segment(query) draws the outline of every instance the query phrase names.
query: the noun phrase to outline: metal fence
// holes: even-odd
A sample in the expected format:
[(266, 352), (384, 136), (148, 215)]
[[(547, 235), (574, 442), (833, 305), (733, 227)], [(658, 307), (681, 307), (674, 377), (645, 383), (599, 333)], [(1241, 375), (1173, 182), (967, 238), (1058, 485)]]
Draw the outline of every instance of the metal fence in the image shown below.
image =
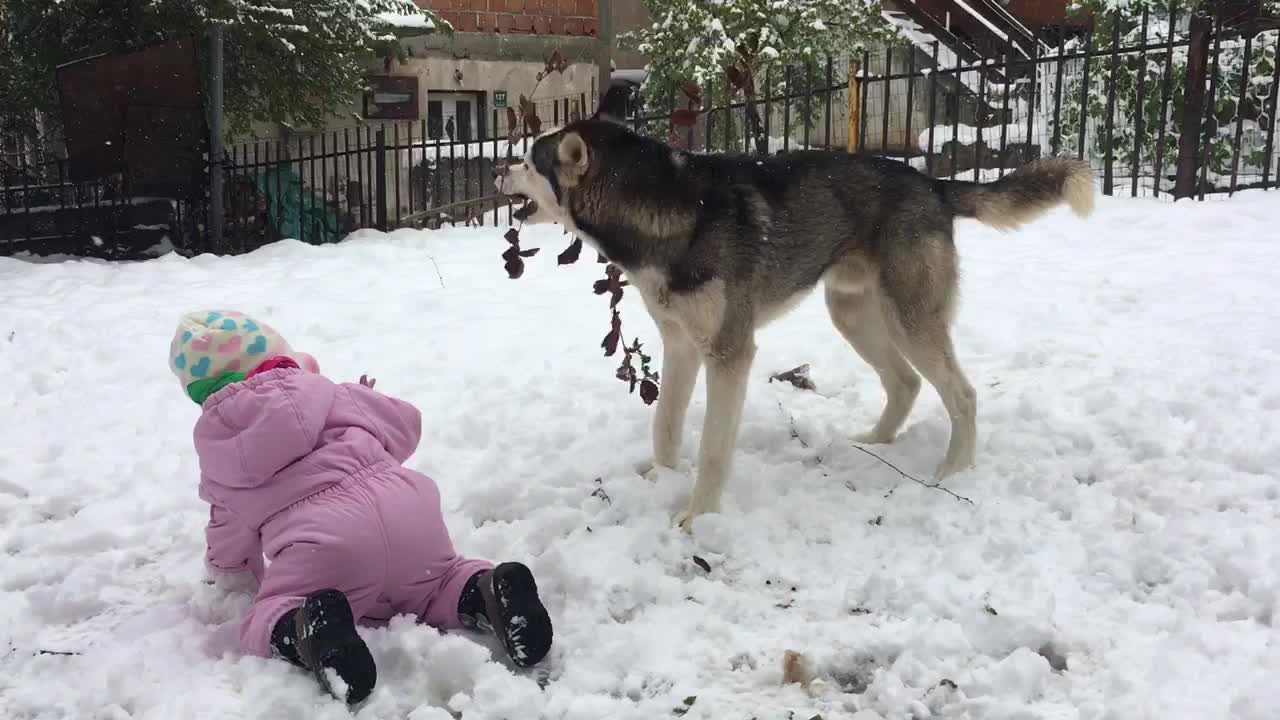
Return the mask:
[(1271, 31), (1233, 40), (1216, 35), (1209, 54), (1201, 117), (1186, 119), (1188, 35), (1177, 30), (1177, 14), (1159, 19), (1144, 16), (1129, 30), (1117, 24), (1103, 43), (1091, 32), (1076, 40), (1039, 45), (1029, 57), (963, 63), (936, 41), (866, 51), (843, 61), (782, 70), (781, 83), (768, 71), (762, 87), (780, 89), (762, 95), (753, 108), (760, 120), (753, 126), (746, 101), (724, 97), (704, 99), (696, 127), (677, 126), (670, 111), (631, 119), (639, 131), (689, 148), (719, 152), (778, 152), (811, 147), (834, 147), (897, 158), (937, 177), (990, 181), (1037, 157), (1066, 155), (1090, 162), (1104, 194), (1172, 198), (1180, 154), (1191, 148), (1193, 195), (1199, 199), (1246, 189), (1280, 187), (1280, 158), (1277, 96), (1280, 92), (1280, 33)]
[(72, 181), (67, 159), (42, 156), (34, 151), (20, 151), (0, 158), (0, 255), (16, 254), (97, 256), (111, 259), (158, 255), (178, 247), (198, 246), (202, 231), (201, 200), (169, 198), (136, 192), (126, 172), (87, 182)]
[[(660, 112), (639, 110), (628, 122), (638, 131), (699, 152), (786, 152), (798, 148), (826, 147), (894, 157), (936, 177), (992, 180), (1037, 157), (1069, 154), (1093, 165), (1104, 193), (1170, 198), (1177, 172), (1191, 164), (1194, 196), (1201, 199), (1249, 188), (1280, 188), (1277, 99), (1280, 89), (1280, 33), (1271, 31), (1240, 39), (1214, 34), (1201, 117), (1188, 117), (1186, 71), (1189, 40), (1173, 6), (1170, 13), (1121, 25), (1000, 59), (966, 63), (931, 37), (909, 36), (910, 43), (803, 66), (767, 68), (760, 97), (752, 105), (722, 89), (707, 93), (696, 109), (674, 100)], [(492, 192), (493, 163), (524, 154), (531, 138), (509, 145), (505, 110), (487, 117), (485, 139), (469, 142), (441, 137), (423, 120), (315, 133), (302, 139), (232, 144), (223, 162), (205, 173), (223, 172), (224, 241), (215, 247), (205, 229), (209, 199), (136, 197), (125, 174), (87, 185), (67, 182), (65, 160), (34, 160), (30, 153), (9, 153), (0, 166), (0, 255), (22, 251), (136, 258), (161, 251), (241, 253), (285, 237), (318, 244), (338, 241), (353, 230), (511, 222), (512, 206)], [(564, 97), (539, 108), (544, 130), (580, 117), (587, 102)]]

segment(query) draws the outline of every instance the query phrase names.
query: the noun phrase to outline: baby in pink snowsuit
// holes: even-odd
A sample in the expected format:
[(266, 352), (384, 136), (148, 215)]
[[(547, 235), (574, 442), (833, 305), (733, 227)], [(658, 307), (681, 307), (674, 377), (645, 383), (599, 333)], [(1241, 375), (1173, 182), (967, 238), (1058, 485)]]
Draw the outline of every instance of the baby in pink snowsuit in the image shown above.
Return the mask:
[(293, 350), (281, 336), (264, 323), (234, 311), (203, 311), (184, 315), (171, 345), (169, 364), (188, 396), (203, 407), (193, 435), (201, 472), (200, 497), (212, 506), (206, 531), (208, 568), (215, 574), (251, 576), (260, 586), (241, 628), (241, 647), (247, 654), (278, 656), (313, 672), (324, 687), (338, 696), (325, 670), (336, 671), (346, 685), (345, 700), (355, 704), (371, 693), (377, 676), (372, 657), (355, 629), (356, 622), (385, 620), (400, 612), (415, 615), (423, 622), (442, 629), (479, 628), (494, 631), (517, 666), (537, 663), (549, 650), (553, 629), (528, 568), (518, 563), (491, 564), (457, 555), (443, 519), (438, 488), (430, 478), (402, 466), (420, 441), (421, 417), (416, 407), (373, 390), (373, 382), (335, 383), (321, 375), (314, 357)]

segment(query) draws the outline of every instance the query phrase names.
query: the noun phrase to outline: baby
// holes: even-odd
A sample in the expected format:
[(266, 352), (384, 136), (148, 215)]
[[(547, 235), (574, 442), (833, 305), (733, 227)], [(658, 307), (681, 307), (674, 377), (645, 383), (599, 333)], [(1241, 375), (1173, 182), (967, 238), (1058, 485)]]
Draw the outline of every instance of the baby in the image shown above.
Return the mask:
[(312, 672), (326, 690), (353, 705), (370, 695), (377, 679), (374, 661), (355, 623), (384, 621), (399, 613), (411, 613), (424, 623), (443, 629), (468, 628), (494, 632), (516, 666), (534, 665), (548, 653), (554, 631), (530, 570), (518, 562), (498, 564), (460, 557), (454, 549), (442, 515), (439, 489), (431, 479), (402, 465), (420, 443), (421, 415), (412, 404), (375, 392), (372, 380), (337, 384), (321, 375), (315, 358), (295, 350), (267, 324), (235, 311), (201, 311), (183, 316), (171, 345), (169, 364), (188, 397), (202, 407), (193, 435), (201, 472), (199, 496), (210, 504), (206, 564), (215, 576), (241, 576), (259, 585), (252, 605), (240, 628), (241, 647), (245, 653), (279, 657)]

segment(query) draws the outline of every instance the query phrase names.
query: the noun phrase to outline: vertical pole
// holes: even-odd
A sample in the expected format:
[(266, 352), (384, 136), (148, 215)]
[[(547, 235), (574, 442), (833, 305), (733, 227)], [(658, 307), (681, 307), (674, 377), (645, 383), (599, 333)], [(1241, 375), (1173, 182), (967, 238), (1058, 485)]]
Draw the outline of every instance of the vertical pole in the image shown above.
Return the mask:
[(1242, 139), (1244, 117), (1241, 108), (1247, 97), (1250, 79), (1252, 36), (1247, 36), (1245, 40), (1244, 55), (1243, 54), (1241, 83), (1236, 103), (1236, 125), (1233, 144), (1230, 186), (1230, 194), (1233, 195), (1237, 186), (1238, 168)]
[(1195, 189), (1201, 130), (1209, 45), (1212, 23), (1202, 8), (1194, 10), (1190, 20), (1190, 35), (1188, 49), (1186, 86), (1184, 98), (1182, 127), (1179, 143), (1174, 196), (1175, 200), (1194, 196)]
[(858, 114), (860, 119), (858, 126), (859, 135), (858, 142), (858, 152), (864, 152), (866, 147), (867, 122), (865, 122), (869, 97), (870, 79), (869, 75), (870, 67), (870, 56), (869, 51), (864, 50), (862, 54), (862, 62), (860, 66), (862, 72), (866, 74), (861, 80), (858, 87), (860, 93)]
[[(1038, 149), (1040, 139), (1034, 136), (1034, 121), (1037, 108), (1037, 82), (1039, 75), (1040, 60), (1039, 55), (1040, 43), (1036, 42), (1032, 46), (1030, 58), (1030, 84), (1027, 97), (1027, 120), (1025, 142), (1028, 152), (1034, 147)], [(1001, 175), (1004, 170), (1002, 164)]]
[(375, 166), (374, 173), (376, 204), (377, 229), (386, 232), (388, 228), (387, 205), (386, 148), (385, 127), (379, 126), (376, 132), (374, 162)]
[(1135, 123), (1133, 158), (1131, 173), (1131, 197), (1138, 197), (1138, 181), (1141, 170), (1141, 157), (1143, 145), (1144, 120), (1146, 111), (1145, 104), (1145, 81), (1147, 69), (1146, 56), (1146, 49), (1148, 42), (1148, 32), (1149, 10), (1144, 8), (1142, 13), (1140, 45), (1138, 64), (1134, 125)]
[(1168, 107), (1170, 100), (1172, 76), (1172, 63), (1174, 44), (1174, 29), (1176, 25), (1176, 13), (1178, 0), (1170, 0), (1164, 63), (1161, 102), (1159, 118), (1160, 126), (1156, 149), (1155, 166), (1153, 174), (1153, 195), (1158, 197), (1163, 173), (1163, 168), (1167, 131), (1169, 123), (1168, 112)]
[(784, 103), (783, 116), (784, 125), (783, 136), (783, 152), (789, 152), (791, 126), (790, 121), (792, 85), (791, 82), (793, 69), (791, 65), (784, 66), (784, 95), (783, 99)]
[(1114, 132), (1114, 118), (1116, 106), (1117, 78), (1119, 67), (1119, 51), (1121, 18), (1118, 9), (1113, 19), (1111, 58), (1106, 86), (1107, 99), (1104, 135), (1104, 164), (1103, 195), (1113, 195), (1114, 177), (1114, 150), (1113, 146)]
[(597, 4), (598, 12), (597, 72), (597, 81), (596, 86), (600, 103), (610, 88), (611, 78), (612, 51), (615, 41), (613, 15), (613, 0), (598, 0)]
[(932, 67), (929, 74), (928, 133), (928, 146), (925, 150), (926, 154), (926, 166), (932, 175), (932, 165), (929, 161), (934, 157), (935, 151), (934, 145), (936, 117), (937, 77), (940, 70), (939, 57), (940, 42), (935, 40), (933, 44), (932, 59)]
[(1079, 104), (1080, 110), (1079, 116), (1080, 124), (1078, 135), (1077, 160), (1084, 160), (1086, 151), (1090, 80), (1090, 66), (1094, 49), (1093, 40), (1094, 34), (1092, 28), (1087, 31), (1086, 38), (1085, 54), (1083, 60), (1083, 76), (1081, 84), (1081, 92)]
[(814, 92), (813, 88), (814, 84), (813, 79), (813, 64), (811, 60), (806, 60), (805, 67), (805, 79), (806, 85), (805, 90), (804, 111), (805, 115), (804, 120), (804, 132), (803, 134), (804, 146), (806, 150), (810, 148), (811, 142), (812, 112), (812, 100)]
[[(1061, 117), (1064, 71), (1065, 41), (1060, 34), (1057, 52), (1056, 75), (1054, 94), (1053, 125), (1053, 135), (1051, 145), (1051, 154), (1056, 157), (1060, 151), (1061, 137)], [(1082, 108), (1082, 122), (1084, 110)]]
[(828, 56), (826, 62), (826, 68), (825, 115), (824, 119), (825, 133), (824, 148), (831, 149), (832, 118), (832, 90), (834, 82), (834, 71), (832, 58)]
[[(1001, 128), (1000, 147), (997, 165), (997, 177), (1003, 177), (1005, 160), (1008, 154), (1008, 129), (1012, 123), (1012, 116), (1009, 110), (1009, 100), (1012, 87), (1012, 76), (1014, 61), (1014, 53), (1015, 47), (1011, 39), (1006, 43), (1005, 54), (1005, 63), (1003, 71), (1004, 81), (1001, 104), (1001, 114), (1000, 118)], [(1032, 99), (1029, 104), (1034, 104)]]
[(851, 57), (848, 66), (848, 74), (847, 109), (848, 123), (846, 144), (848, 152), (852, 153), (857, 152), (860, 148), (857, 141), (860, 121), (859, 114), (859, 98), (858, 77), (859, 67), (857, 62)]
[(1273, 160), (1274, 138), (1277, 125), (1277, 101), (1280, 94), (1280, 35), (1276, 39), (1274, 69), (1269, 94), (1269, 109), (1266, 115), (1268, 119), (1263, 159), (1263, 170), (1262, 183), (1264, 187), (1269, 187), (1271, 168)]
[[(763, 122), (765, 138), (767, 144), (771, 134), (772, 98), (772, 64), (765, 67), (764, 96), (764, 115)], [(766, 146), (766, 154), (771, 153), (771, 149)]]
[(1200, 164), (1199, 200), (1204, 200), (1208, 172), (1212, 159), (1213, 142), (1217, 132), (1218, 126), (1216, 111), (1217, 78), (1220, 61), (1220, 57), (1222, 29), (1222, 20), (1220, 16), (1215, 19), (1213, 34), (1213, 50), (1212, 67), (1209, 73), (1209, 92), (1206, 104), (1207, 114), (1207, 121), (1204, 125), (1205, 135), (1202, 141)]
[[(985, 129), (984, 107), (986, 103), (986, 90), (987, 76), (985, 71), (979, 70), (979, 86), (975, 108), (975, 132), (976, 136), (972, 145), (974, 162), (972, 170), (974, 182), (980, 182), (981, 158), (982, 149), (985, 145)], [(959, 144), (957, 142), (957, 153)]]
[(885, 79), (882, 83), (882, 93), (883, 97), (882, 108), (882, 123), (879, 154), (887, 157), (889, 148), (888, 139), (890, 108), (890, 96), (891, 82), (888, 78), (892, 76), (892, 45), (886, 48), (886, 63), (883, 75)]
[(223, 53), (224, 43), (222, 26), (215, 23), (210, 30), (209, 41), (209, 102), (208, 107), (210, 135), (209, 153), (210, 167), (210, 200), (208, 224), (211, 248), (216, 252), (222, 249), (224, 212), (223, 207), (223, 110), (224, 100), (223, 77)]
[(904, 128), (903, 153), (904, 161), (911, 156), (912, 147), (919, 143), (912, 143), (911, 139), (914, 86), (916, 71), (916, 48), (912, 46), (907, 48), (908, 65), (907, 72), (907, 82), (906, 105), (904, 113)]

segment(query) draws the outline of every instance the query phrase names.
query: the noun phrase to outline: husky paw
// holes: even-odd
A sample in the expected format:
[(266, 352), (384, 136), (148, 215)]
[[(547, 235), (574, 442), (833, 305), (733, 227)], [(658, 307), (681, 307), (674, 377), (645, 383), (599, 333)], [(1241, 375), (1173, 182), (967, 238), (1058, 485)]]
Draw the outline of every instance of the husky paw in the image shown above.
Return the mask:
[(719, 513), (718, 502), (715, 507), (697, 503), (691, 501), (686, 508), (675, 515), (673, 519), (673, 525), (687, 533), (691, 532), (691, 527), (695, 519), (701, 515)]
[(891, 444), (895, 438), (892, 434), (879, 433), (874, 430), (858, 433), (851, 436), (851, 442), (858, 444)]
[(691, 509), (686, 509), (677, 513), (673, 519), (673, 526), (687, 533), (691, 533), (691, 527), (694, 516)]
[(688, 475), (692, 474), (692, 464), (688, 461), (682, 460), (669, 465), (652, 460), (647, 460), (636, 464), (635, 469), (638, 475), (651, 482), (657, 482), (662, 472), (671, 472)]
[(972, 468), (976, 464), (973, 459), (961, 460), (953, 460), (949, 458), (942, 462), (936, 470), (933, 477), (934, 482), (938, 482), (947, 478), (955, 474)]

